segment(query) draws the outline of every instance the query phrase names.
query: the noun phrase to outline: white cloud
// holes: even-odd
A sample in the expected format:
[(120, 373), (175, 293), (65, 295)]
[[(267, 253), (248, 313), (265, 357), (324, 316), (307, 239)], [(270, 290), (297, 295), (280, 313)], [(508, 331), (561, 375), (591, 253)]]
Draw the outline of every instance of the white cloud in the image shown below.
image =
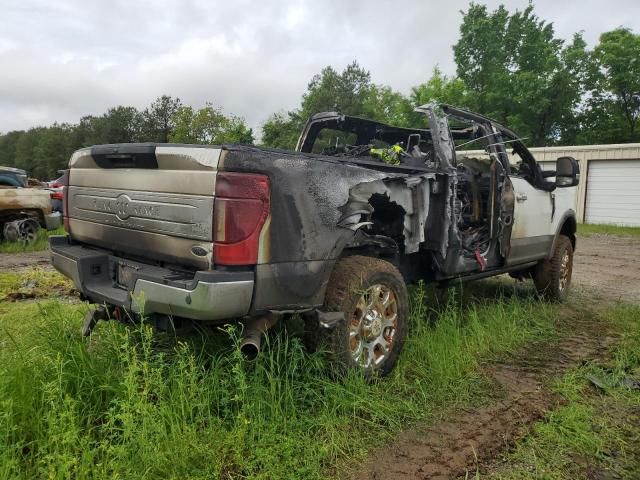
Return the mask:
[[(354, 59), (371, 71), (374, 80), (404, 92), (427, 79), (436, 64), (449, 74), (455, 72), (451, 47), (457, 39), (461, 14), (469, 3), (461, 0), (447, 2), (364, 0), (346, 2), (342, 0), (253, 2), (248, 0), (230, 2), (191, 0), (179, 2), (157, 1), (100, 0), (95, 2), (26, 0), (4, 8), (0, 23), (0, 132), (60, 121), (74, 122), (85, 114), (100, 114), (110, 107), (122, 104), (145, 108), (156, 96), (167, 94), (180, 97), (184, 102), (198, 106), (210, 100), (227, 112), (245, 117), (249, 124), (257, 128), (272, 112), (296, 107), (312, 75), (328, 64), (341, 68)], [(536, 12), (545, 20), (553, 21), (558, 35), (568, 39), (576, 31), (584, 30), (586, 39), (593, 45), (601, 32), (624, 25), (640, 31), (640, 4), (635, 0), (610, 1), (605, 13), (601, 1), (590, 0), (559, 2), (552, 0), (538, 0)], [(510, 9), (526, 7), (527, 0), (505, 2)], [(489, 0), (492, 9), (500, 2)]]

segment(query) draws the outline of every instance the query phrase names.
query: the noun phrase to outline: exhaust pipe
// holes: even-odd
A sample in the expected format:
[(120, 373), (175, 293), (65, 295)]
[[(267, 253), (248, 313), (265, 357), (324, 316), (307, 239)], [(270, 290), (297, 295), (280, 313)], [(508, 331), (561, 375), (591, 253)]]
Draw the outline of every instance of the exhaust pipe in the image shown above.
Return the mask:
[(271, 315), (249, 318), (244, 324), (244, 328), (239, 348), (246, 360), (254, 360), (258, 355), (260, 351), (262, 335), (270, 328), (277, 323), (278, 317), (275, 315), (269, 314)]

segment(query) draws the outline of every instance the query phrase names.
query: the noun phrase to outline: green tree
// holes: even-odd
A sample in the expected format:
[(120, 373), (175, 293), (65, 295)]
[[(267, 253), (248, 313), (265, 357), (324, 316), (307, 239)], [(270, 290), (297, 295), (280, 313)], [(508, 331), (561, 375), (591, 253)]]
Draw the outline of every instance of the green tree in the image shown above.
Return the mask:
[(284, 149), (293, 149), (295, 146), (301, 132), (300, 131), (304, 123), (299, 116), (299, 112), (293, 112), (283, 113), (273, 113), (265, 122), (262, 127), (262, 145), (270, 147)]
[(503, 6), (490, 13), (485, 5), (472, 3), (464, 14), (460, 32), (460, 38), (454, 47), (454, 55), (457, 67), (457, 75), (467, 88), (467, 102), (470, 107), (509, 125), (536, 145), (559, 142), (567, 122), (573, 121), (573, 113), (580, 104), (585, 87), (584, 62), (587, 58), (584, 41), (580, 35), (576, 35), (570, 45), (566, 46), (562, 40), (555, 38), (553, 25), (537, 18), (532, 4), (523, 10), (512, 14)]
[(8, 166), (12, 167), (15, 166), (15, 161), (17, 144), (20, 138), (26, 132), (22, 131), (12, 131), (0, 136), (0, 166)]
[(427, 82), (412, 88), (408, 101), (409, 106), (406, 115), (410, 120), (409, 124), (414, 127), (425, 127), (425, 120), (424, 115), (412, 111), (416, 107), (432, 102), (444, 103), (460, 107), (470, 107), (471, 102), (467, 93), (467, 89), (463, 81), (456, 77), (449, 77), (443, 74), (439, 67), (436, 66), (433, 70), (432, 75)]
[(101, 143), (127, 143), (140, 141), (142, 122), (143, 121), (141, 113), (134, 107), (128, 106), (118, 106), (109, 110), (100, 118), (100, 127)]
[(313, 114), (325, 111), (335, 111), (349, 115), (360, 116), (401, 125), (409, 123), (409, 103), (402, 95), (385, 86), (372, 84), (370, 72), (354, 61), (341, 72), (328, 65), (312, 78), (306, 91), (302, 96), (300, 108), (286, 113), (275, 113), (263, 125), (262, 143), (267, 146), (280, 148), (293, 149), (305, 123)]
[(338, 111), (352, 115), (365, 114), (365, 105), (372, 86), (370, 73), (354, 61), (350, 64), (339, 74), (332, 66), (325, 67), (319, 74), (314, 76), (308, 86), (308, 91), (302, 95), (301, 110), (306, 117), (315, 113), (325, 111)]
[(43, 129), (44, 128), (41, 127), (37, 128), (33, 128), (28, 130), (21, 135), (16, 144), (15, 157), (15, 167), (26, 170), (30, 175), (32, 169), (35, 165), (34, 164), (35, 150), (37, 146), (39, 137)]
[(142, 137), (142, 130), (144, 121), (143, 116), (135, 107), (125, 106), (118, 106), (109, 109), (106, 113), (100, 116), (86, 116), (81, 118), (79, 123), (74, 128), (72, 144), (77, 148), (93, 145), (115, 143), (127, 143), (141, 141)]
[(69, 158), (73, 150), (71, 143), (71, 139), (72, 127), (66, 124), (56, 124), (46, 128), (40, 129), (37, 137), (37, 141), (32, 153), (31, 166), (31, 175), (37, 178), (46, 179), (58, 178), (58, 170), (64, 169), (68, 163)]
[(414, 122), (415, 111), (413, 113), (413, 106), (409, 98), (387, 86), (375, 85), (371, 85), (364, 100), (363, 111), (363, 116), (394, 125), (401, 126), (411, 126)]
[(591, 74), (590, 95), (582, 117), (583, 127), (579, 137), (583, 142), (616, 143), (640, 141), (640, 131), (638, 124), (640, 113), (640, 36), (627, 29), (621, 28), (602, 34), (593, 54), (594, 62)]
[(460, 78), (445, 76), (437, 66), (433, 70), (431, 78), (425, 83), (412, 88), (410, 98), (412, 105), (419, 106), (434, 101), (463, 107), (467, 105), (469, 101), (465, 84)]
[(230, 143), (238, 143), (253, 144), (253, 131), (249, 129), (241, 118), (233, 116), (225, 116), (222, 112), (208, 103), (203, 109), (195, 110), (189, 106), (180, 106), (173, 117), (174, 130), (169, 136), (170, 142), (183, 143), (215, 144)]
[(174, 128), (173, 120), (178, 110), (182, 105), (180, 99), (171, 97), (166, 95), (163, 95), (155, 100), (142, 114), (141, 131), (141, 141), (167, 143)]

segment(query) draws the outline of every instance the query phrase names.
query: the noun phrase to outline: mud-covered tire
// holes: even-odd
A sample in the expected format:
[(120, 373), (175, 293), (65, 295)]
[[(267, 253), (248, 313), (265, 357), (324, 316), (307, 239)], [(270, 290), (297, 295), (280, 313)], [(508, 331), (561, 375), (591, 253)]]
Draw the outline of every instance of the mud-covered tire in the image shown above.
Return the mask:
[(540, 261), (536, 266), (533, 273), (533, 278), (535, 286), (538, 292), (551, 300), (558, 301), (562, 301), (567, 297), (571, 282), (573, 259), (573, 247), (570, 239), (564, 235), (559, 235), (553, 254), (551, 258)]
[(343, 373), (351, 369), (359, 369), (366, 375), (370, 377), (386, 375), (392, 370), (402, 349), (408, 328), (409, 309), (407, 288), (402, 276), (395, 266), (384, 260), (361, 256), (351, 256), (338, 261), (333, 271), (326, 291), (324, 308), (326, 311), (343, 312), (346, 319), (331, 330), (320, 329), (319, 341), (324, 347), (336, 372)]

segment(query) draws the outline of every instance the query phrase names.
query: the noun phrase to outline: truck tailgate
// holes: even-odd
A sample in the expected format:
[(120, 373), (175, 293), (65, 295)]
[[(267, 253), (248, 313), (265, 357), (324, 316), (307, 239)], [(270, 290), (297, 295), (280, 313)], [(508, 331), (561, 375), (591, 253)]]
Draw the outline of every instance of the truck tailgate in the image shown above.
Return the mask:
[(78, 151), (71, 157), (67, 204), (68, 223), (72, 239), (129, 255), (204, 269), (210, 268), (212, 253), (212, 224), (216, 173), (221, 150), (215, 147), (138, 144), (96, 146)]

